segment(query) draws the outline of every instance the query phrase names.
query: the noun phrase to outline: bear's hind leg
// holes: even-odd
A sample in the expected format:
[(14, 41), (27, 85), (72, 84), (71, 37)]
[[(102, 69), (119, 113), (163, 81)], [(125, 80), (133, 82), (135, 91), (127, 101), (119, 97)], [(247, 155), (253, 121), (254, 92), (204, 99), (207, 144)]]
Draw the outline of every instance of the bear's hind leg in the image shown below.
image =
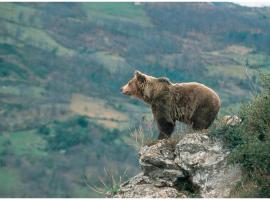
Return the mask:
[(191, 118), (192, 124), (192, 128), (195, 130), (199, 130), (206, 129), (211, 125), (215, 118), (217, 113), (216, 111), (209, 111), (210, 109), (206, 107), (204, 107), (202, 108), (197, 110), (193, 115), (192, 120)]
[(211, 124), (211, 123), (203, 121), (195, 120), (192, 122), (192, 127), (194, 130), (198, 130), (207, 129)]

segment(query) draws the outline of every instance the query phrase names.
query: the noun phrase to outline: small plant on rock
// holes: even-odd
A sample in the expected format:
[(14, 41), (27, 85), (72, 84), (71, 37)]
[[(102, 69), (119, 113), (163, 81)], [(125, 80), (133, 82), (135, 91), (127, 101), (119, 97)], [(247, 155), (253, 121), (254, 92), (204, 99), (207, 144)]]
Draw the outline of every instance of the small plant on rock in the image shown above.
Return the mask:
[(126, 177), (127, 171), (127, 169), (124, 171), (122, 175), (119, 175), (119, 173), (115, 173), (111, 171), (113, 170), (107, 170), (105, 167), (104, 169), (104, 173), (105, 177), (100, 177), (98, 178), (100, 182), (99, 186), (93, 186), (88, 184), (87, 177), (84, 177), (84, 180), (87, 186), (93, 191), (104, 197), (107, 196), (107, 197), (111, 197), (119, 191), (120, 187), (120, 186), (124, 181)]

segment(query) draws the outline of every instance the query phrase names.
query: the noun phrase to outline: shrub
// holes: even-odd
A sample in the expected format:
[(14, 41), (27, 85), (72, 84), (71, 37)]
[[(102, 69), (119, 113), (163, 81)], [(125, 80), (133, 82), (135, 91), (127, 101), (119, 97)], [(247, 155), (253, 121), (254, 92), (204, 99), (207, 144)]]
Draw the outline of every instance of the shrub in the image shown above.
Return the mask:
[(41, 128), (40, 128), (39, 132), (44, 135), (44, 137), (46, 140), (48, 149), (55, 150), (65, 150), (70, 149), (68, 148), (81, 144), (85, 144), (93, 142), (90, 136), (90, 128), (87, 126), (89, 125), (87, 119), (79, 116), (68, 120), (66, 121), (58, 121), (54, 122), (51, 126), (51, 128), (49, 128), (45, 126)]
[(47, 126), (43, 125), (45, 126), (41, 126), (38, 130), (37, 133), (42, 134), (40, 135), (45, 135), (46, 136), (50, 134), (50, 130)]
[(83, 116), (79, 116), (77, 120), (78, 125), (79, 125), (84, 128), (86, 128), (88, 125), (88, 119), (87, 118)]
[(210, 131), (212, 135), (223, 138), (227, 147), (231, 149), (231, 152), (229, 160), (234, 163), (237, 163), (241, 165), (243, 173), (242, 185), (237, 187), (237, 192), (234, 192), (234, 195), (242, 197), (270, 197), (270, 76), (263, 75), (262, 78), (262, 82), (263, 89), (259, 95), (255, 96), (251, 102), (242, 106), (240, 110), (239, 115), (243, 122), (238, 125), (233, 127), (221, 125)]
[(84, 144), (92, 142), (88, 132), (88, 131), (81, 128), (69, 129), (60, 128), (58, 127), (54, 135), (48, 138), (47, 143), (48, 141), (48, 147), (53, 150), (64, 150), (79, 144)]

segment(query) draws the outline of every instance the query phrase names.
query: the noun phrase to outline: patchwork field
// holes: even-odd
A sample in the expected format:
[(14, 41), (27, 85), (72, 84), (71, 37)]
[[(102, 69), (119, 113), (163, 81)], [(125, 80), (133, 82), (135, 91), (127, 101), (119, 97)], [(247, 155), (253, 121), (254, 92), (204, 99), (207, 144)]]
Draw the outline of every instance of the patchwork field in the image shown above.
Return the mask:
[(103, 126), (104, 126), (108, 128), (121, 128), (124, 126), (122, 125), (127, 125), (128, 120), (128, 116), (123, 113), (116, 110), (108, 105), (108, 103), (104, 100), (96, 98), (84, 96), (84, 95), (77, 94), (73, 94), (71, 100), (70, 106), (70, 110), (80, 115), (86, 116), (96, 121)]

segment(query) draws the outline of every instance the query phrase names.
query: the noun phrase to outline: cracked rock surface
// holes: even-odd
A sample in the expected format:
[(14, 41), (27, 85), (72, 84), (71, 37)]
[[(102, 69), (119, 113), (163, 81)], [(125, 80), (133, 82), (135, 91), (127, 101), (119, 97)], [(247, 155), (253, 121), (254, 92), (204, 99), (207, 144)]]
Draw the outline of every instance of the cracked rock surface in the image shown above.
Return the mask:
[(205, 197), (209, 198), (216, 197), (222, 198), (229, 197), (232, 188), (241, 177), (240, 167), (236, 165), (227, 164), (227, 158), (230, 152), (228, 150), (224, 149), (222, 143), (213, 139), (202, 133), (190, 133), (182, 136), (176, 144), (169, 140), (162, 140), (153, 145), (142, 147), (139, 152), (139, 161), (142, 171), (142, 172), (121, 185), (117, 194), (112, 197), (127, 198), (145, 197), (154, 198), (160, 198), (193, 197)]
[(138, 198), (142, 197), (149, 198), (182, 198), (187, 197), (182, 193), (180, 192), (176, 189), (172, 187), (165, 186), (161, 187), (157, 186), (156, 185), (152, 179), (147, 176), (143, 175), (143, 173), (141, 173), (132, 178), (128, 181), (121, 185), (121, 188), (119, 192), (115, 195), (112, 197), (119, 198)]

